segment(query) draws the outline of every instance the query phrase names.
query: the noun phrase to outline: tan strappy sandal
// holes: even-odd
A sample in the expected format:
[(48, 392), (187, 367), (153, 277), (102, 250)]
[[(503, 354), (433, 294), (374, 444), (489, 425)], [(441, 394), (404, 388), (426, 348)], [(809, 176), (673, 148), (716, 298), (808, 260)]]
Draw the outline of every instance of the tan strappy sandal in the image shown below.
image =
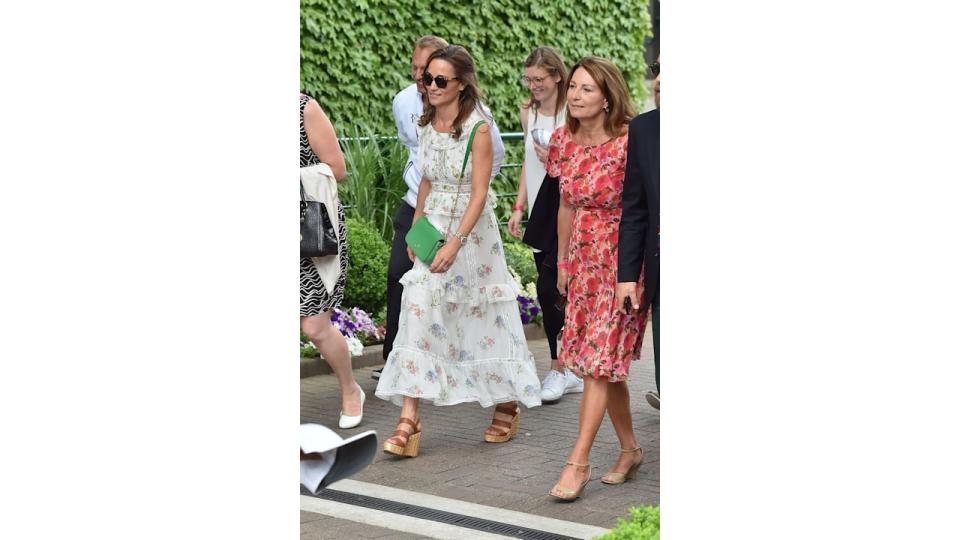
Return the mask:
[[(495, 409), (495, 414), (490, 427), (496, 430), (497, 434), (484, 433), (484, 441), (492, 443), (503, 443), (508, 441), (518, 433), (519, 425), (520, 405), (515, 402), (512, 404), (507, 403), (497, 405)], [(511, 421), (496, 419), (496, 412), (506, 415), (512, 415)]]
[(580, 464), (569, 461), (564, 466), (573, 466), (579, 469), (587, 469), (588, 473), (587, 477), (580, 485), (577, 489), (573, 490), (565, 489), (560, 487), (559, 483), (552, 488), (549, 494), (550, 495), (555, 498), (566, 501), (574, 501), (582, 495), (586, 485), (590, 481), (592, 474), (592, 467), (588, 464)]
[[(610, 471), (601, 477), (601, 482), (611, 485), (617, 485), (625, 483), (626, 481), (634, 478), (637, 470), (643, 462), (644, 454), (642, 448), (638, 447), (630, 450), (620, 449), (620, 453), (630, 453), (634, 454), (634, 461), (625, 473), (615, 472)], [(639, 459), (636, 458), (639, 451)]]
[[(422, 430), (419, 418), (416, 422), (408, 418), (401, 416), (397, 428), (392, 436), (384, 442), (383, 447), (384, 452), (400, 456), (409, 457), (416, 457), (418, 453)], [(411, 426), (412, 432), (402, 429), (405, 424)]]

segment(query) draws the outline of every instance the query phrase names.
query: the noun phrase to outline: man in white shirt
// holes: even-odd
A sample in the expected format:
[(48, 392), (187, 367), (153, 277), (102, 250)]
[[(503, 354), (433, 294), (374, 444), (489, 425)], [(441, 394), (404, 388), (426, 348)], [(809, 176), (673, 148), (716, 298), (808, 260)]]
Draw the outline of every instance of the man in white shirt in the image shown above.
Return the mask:
[[(396, 94), (393, 100), (393, 112), (400, 142), (408, 149), (408, 158), (403, 174), (408, 190), (395, 213), (393, 221), (394, 235), (388, 269), (387, 284), (387, 319), (383, 355), (384, 361), (389, 357), (397, 331), (403, 289), (398, 280), (413, 267), (408, 255), (405, 236), (411, 227), (420, 183), (422, 176), (418, 159), (417, 123), (423, 112), (423, 95), (425, 91), (421, 78), (426, 70), (428, 57), (436, 50), (448, 46), (447, 42), (441, 38), (433, 36), (423, 36), (416, 41), (412, 57), (411, 74), (414, 82)], [(504, 154), (504, 146), (498, 129), (492, 115), (486, 110), (490, 119), (489, 124), (493, 146), (493, 165), (491, 179), (499, 173)], [(375, 370), (373, 377), (378, 378), (381, 370)]]

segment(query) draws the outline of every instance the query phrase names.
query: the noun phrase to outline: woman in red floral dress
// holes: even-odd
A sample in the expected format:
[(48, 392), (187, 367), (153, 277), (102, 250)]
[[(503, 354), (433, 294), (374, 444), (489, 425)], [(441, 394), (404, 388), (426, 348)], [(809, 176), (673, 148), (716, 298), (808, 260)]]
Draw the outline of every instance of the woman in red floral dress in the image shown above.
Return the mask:
[(580, 496), (591, 475), (589, 453), (605, 412), (609, 413), (621, 446), (620, 460), (601, 480), (606, 484), (619, 484), (633, 477), (644, 457), (633, 432), (628, 389), (625, 383), (631, 362), (639, 357), (647, 314), (634, 311), (624, 315), (616, 304), (617, 250), (627, 143), (627, 126), (635, 114), (624, 80), (616, 66), (603, 59), (589, 57), (581, 60), (572, 70), (567, 90), (568, 114), (567, 125), (557, 130), (551, 139), (547, 164), (547, 173), (560, 179), (561, 205), (558, 217), (558, 289), (568, 298), (559, 354), (560, 362), (584, 379), (578, 438), (558, 482), (549, 494), (564, 500), (573, 500)]

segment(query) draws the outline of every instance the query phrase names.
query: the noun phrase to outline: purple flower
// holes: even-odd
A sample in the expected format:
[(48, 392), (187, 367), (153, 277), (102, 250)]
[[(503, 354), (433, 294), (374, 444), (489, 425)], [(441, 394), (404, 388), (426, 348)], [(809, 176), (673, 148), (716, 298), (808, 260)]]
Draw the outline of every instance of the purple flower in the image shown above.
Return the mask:
[(337, 328), (344, 337), (363, 340), (364, 336), (372, 336), (377, 339), (381, 339), (381, 333), (370, 315), (357, 306), (348, 311), (344, 311), (338, 308), (334, 309), (331, 319), (333, 326)]

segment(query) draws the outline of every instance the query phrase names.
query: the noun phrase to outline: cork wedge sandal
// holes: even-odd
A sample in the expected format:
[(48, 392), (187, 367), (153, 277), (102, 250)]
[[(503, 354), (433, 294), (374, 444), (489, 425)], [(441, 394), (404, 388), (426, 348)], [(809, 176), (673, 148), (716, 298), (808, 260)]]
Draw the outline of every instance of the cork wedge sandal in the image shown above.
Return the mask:
[[(418, 454), (422, 430), (421, 423), (419, 419), (415, 421), (405, 417), (401, 417), (394, 433), (383, 445), (383, 452), (391, 454), (406, 457), (416, 457)], [(404, 428), (409, 425), (409, 429)]]
[[(503, 443), (507, 442), (517, 434), (519, 429), (519, 424), (520, 408), (517, 402), (496, 405), (494, 418), (492, 422), (484, 436), (484, 441), (492, 443)], [(497, 413), (511, 416), (510, 421), (497, 418)], [(490, 429), (497, 433), (489, 433)]]

